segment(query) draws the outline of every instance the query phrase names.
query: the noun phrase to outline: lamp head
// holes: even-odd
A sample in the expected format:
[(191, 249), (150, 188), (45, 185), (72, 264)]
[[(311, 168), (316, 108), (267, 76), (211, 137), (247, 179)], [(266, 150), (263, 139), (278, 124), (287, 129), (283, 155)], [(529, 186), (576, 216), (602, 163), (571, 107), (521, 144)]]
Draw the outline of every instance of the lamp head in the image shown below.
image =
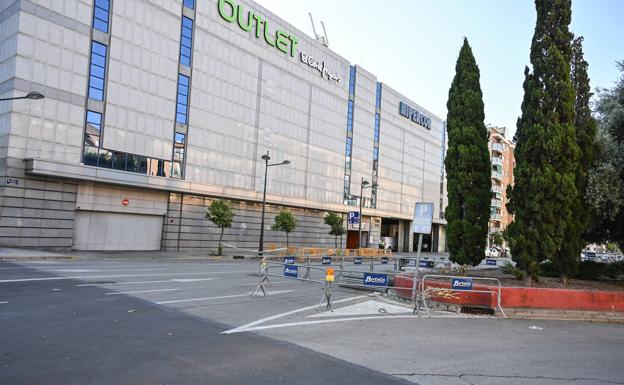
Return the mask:
[(34, 100), (41, 99), (45, 98), (44, 97), (44, 95), (39, 92), (35, 91), (30, 91), (26, 96), (26, 98)]

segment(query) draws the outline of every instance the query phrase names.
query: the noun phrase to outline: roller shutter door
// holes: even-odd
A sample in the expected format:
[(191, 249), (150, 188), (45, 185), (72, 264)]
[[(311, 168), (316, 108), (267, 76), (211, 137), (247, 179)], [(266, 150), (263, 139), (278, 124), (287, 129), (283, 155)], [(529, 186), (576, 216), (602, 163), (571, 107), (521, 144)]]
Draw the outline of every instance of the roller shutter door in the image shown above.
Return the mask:
[(119, 213), (84, 211), (76, 211), (73, 248), (77, 250), (160, 250), (163, 216)]

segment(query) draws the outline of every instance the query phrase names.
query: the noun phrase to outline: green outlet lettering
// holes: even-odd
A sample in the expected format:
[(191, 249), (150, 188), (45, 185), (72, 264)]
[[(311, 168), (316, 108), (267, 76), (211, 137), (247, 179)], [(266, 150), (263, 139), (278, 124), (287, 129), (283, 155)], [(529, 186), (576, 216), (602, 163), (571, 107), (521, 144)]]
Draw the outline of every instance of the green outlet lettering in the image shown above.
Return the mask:
[[(218, 10), (221, 17), (225, 20), (229, 22), (232, 22), (237, 19), (237, 13), (238, 7), (234, 4), (233, 0), (219, 0), (218, 5)], [(226, 3), (230, 8), (230, 12), (226, 12), (225, 7)]]
[(237, 12), (238, 16), (237, 18), (240, 28), (246, 31), (250, 31), (252, 28), (252, 17), (253, 13), (250, 11), (247, 12), (247, 20), (246, 24), (242, 19), (243, 13), (244, 15), (243, 9), (241, 5), (238, 5), (238, 10)]

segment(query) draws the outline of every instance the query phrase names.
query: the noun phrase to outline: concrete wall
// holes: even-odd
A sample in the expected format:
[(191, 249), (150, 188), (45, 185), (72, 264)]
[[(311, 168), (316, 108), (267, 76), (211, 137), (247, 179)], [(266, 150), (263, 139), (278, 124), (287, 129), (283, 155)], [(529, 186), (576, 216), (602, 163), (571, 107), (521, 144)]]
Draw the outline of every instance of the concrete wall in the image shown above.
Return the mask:
[(71, 247), (75, 212), (77, 184), (71, 181), (22, 178), (12, 178), (18, 181), (18, 185), (5, 185), (5, 178), (0, 178), (1, 185), (0, 190), (0, 246), (17, 247), (54, 248), (66, 249)]
[[(205, 216), (205, 210), (215, 198), (211, 198), (184, 194), (170, 194), (168, 208), (163, 231), (162, 246), (163, 250), (190, 249), (204, 248), (216, 250), (221, 230), (213, 225)], [(289, 208), (271, 205), (266, 205), (264, 239), (265, 249), (285, 247), (286, 243), (286, 237), (284, 233), (271, 230), (276, 215), (283, 209), (290, 210), (295, 216), (297, 220), (297, 229), (289, 235), (290, 245), (304, 247), (334, 247), (334, 237), (328, 234), (329, 227), (323, 223), (324, 211)], [(233, 227), (224, 231), (223, 242), (241, 248), (258, 250), (262, 204), (239, 202), (231, 202), (235, 212)], [(346, 244), (346, 237), (342, 238), (342, 247)], [(340, 237), (337, 244), (341, 247)], [(231, 250), (227, 253), (236, 253)]]

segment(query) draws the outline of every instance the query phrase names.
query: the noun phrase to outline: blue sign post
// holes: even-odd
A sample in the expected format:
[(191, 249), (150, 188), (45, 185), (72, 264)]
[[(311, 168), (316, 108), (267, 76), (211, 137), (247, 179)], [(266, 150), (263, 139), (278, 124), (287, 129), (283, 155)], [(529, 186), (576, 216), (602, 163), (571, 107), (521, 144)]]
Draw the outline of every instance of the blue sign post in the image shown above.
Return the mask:
[(331, 257), (327, 256), (323, 256), (325, 257), (322, 257), (321, 263), (324, 265), (330, 265), (331, 263)]
[(363, 284), (367, 286), (388, 286), (388, 278), (387, 274), (371, 273), (364, 273), (363, 280)]
[(359, 224), (360, 220), (360, 216), (359, 212), (355, 211), (356, 212), (349, 212), (348, 217), (348, 224)]
[(473, 286), (472, 278), (452, 278), (451, 283), (451, 288), (454, 290), (472, 290), (472, 284)]
[(298, 276), (298, 266), (292, 265), (284, 265), (284, 269), (283, 274), (285, 277), (297, 278)]

